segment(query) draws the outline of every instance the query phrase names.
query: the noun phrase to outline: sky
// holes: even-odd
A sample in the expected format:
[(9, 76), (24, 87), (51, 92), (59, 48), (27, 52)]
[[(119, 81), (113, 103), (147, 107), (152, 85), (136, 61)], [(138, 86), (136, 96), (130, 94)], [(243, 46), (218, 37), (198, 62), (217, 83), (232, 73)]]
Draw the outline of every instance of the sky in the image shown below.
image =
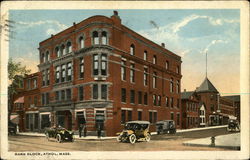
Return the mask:
[[(193, 91), (202, 83), (205, 78), (206, 71), (205, 66), (207, 52), (208, 68), (207, 74), (209, 79), (222, 95), (230, 95), (240, 93), (240, 10), (236, 9), (159, 9), (149, 10), (143, 9), (138, 10), (117, 10), (122, 21), (122, 24), (158, 44), (164, 43), (167, 49), (182, 57), (182, 90)], [(55, 34), (71, 26), (75, 22), (77, 23), (91, 16), (98, 15), (103, 15), (109, 17), (113, 15), (113, 10), (88, 10), (10, 10), (9, 19), (14, 22), (10, 28), (11, 32), (9, 44), (10, 46), (9, 55), (14, 61), (21, 62), (34, 72), (38, 70), (37, 66), (39, 63), (39, 55), (38, 48), (40, 42), (50, 37), (51, 34)]]

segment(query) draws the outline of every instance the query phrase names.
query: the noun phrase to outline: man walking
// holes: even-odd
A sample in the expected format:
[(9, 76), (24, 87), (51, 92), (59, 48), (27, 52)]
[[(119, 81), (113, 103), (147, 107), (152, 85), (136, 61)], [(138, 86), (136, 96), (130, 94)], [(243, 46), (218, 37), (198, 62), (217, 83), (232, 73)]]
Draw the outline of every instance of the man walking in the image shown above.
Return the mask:
[(83, 125), (82, 122), (79, 126), (79, 138), (81, 138), (82, 128), (83, 130)]

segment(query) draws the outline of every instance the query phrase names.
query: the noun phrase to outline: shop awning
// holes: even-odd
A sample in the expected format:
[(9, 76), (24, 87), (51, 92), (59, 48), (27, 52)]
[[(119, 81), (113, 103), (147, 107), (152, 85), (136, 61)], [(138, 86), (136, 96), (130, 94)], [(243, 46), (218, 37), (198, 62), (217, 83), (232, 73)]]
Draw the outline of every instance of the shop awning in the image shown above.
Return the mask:
[(16, 124), (20, 123), (19, 122), (19, 115), (15, 114), (16, 115), (11, 115), (10, 118), (11, 122), (12, 122)]
[(24, 103), (24, 97), (22, 97), (24, 96), (20, 97), (15, 101), (13, 102), (16, 103)]

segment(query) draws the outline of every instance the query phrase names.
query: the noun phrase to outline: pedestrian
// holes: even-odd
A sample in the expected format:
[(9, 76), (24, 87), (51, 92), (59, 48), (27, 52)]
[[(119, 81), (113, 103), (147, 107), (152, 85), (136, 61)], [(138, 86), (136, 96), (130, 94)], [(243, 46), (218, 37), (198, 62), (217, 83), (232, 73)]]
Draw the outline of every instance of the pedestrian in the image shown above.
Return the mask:
[(87, 131), (86, 124), (83, 124), (83, 128), (84, 136), (85, 138), (87, 134)]
[(97, 126), (97, 133), (99, 139), (101, 136), (101, 127), (99, 123)]
[(79, 138), (81, 138), (82, 128), (83, 130), (83, 124), (80, 124), (79, 127)]

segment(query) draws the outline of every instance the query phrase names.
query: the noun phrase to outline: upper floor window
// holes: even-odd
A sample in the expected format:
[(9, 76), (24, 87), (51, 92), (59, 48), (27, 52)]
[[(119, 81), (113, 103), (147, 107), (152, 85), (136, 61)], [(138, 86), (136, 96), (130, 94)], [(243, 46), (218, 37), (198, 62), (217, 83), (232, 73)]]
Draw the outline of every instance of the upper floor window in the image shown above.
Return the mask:
[(67, 62), (67, 80), (70, 81), (71, 81), (72, 77), (72, 65), (70, 61), (68, 64)]
[(157, 62), (157, 58), (155, 54), (153, 57), (153, 64), (156, 64)]
[(144, 93), (144, 105), (148, 105), (148, 94), (146, 93)]
[(107, 42), (107, 32), (103, 31), (101, 35), (101, 40), (102, 44), (105, 44), (106, 46)]
[(173, 78), (171, 78), (170, 81), (170, 92), (174, 92), (173, 85), (174, 85), (173, 82)]
[(55, 69), (55, 82), (57, 83), (61, 82), (70, 81), (72, 80), (72, 72), (73, 74), (72, 62), (68, 62), (68, 63), (63, 64), (60, 66), (56, 66)]
[(144, 86), (147, 86), (148, 84), (148, 68), (145, 67), (144, 70)]
[(130, 67), (130, 82), (133, 83), (135, 82), (135, 64), (131, 64)]
[(84, 78), (84, 58), (83, 57), (79, 59), (79, 78)]
[(153, 74), (153, 88), (157, 88), (157, 73), (155, 71)]
[(122, 80), (126, 80), (126, 61), (122, 60), (121, 65), (121, 78)]
[(84, 39), (81, 35), (81, 37), (79, 37), (79, 47), (80, 49), (84, 48)]
[(81, 101), (84, 99), (84, 90), (83, 86), (80, 86), (78, 89), (78, 94), (80, 102)]
[(144, 56), (143, 58), (146, 62), (147, 58), (147, 51), (144, 51)]
[(158, 95), (158, 106), (161, 106), (161, 97), (162, 96)]
[(130, 53), (131, 55), (135, 55), (135, 47), (133, 43), (130, 47)]
[(50, 56), (49, 51), (46, 52), (46, 56), (45, 60), (46, 62), (50, 60)]
[(166, 61), (166, 69), (169, 69), (169, 63), (170, 62)]
[(106, 76), (107, 74), (107, 55), (105, 54), (94, 54), (93, 57), (93, 75), (99, 75)]
[(178, 65), (176, 68), (176, 73), (179, 74), (180, 73), (180, 69)]
[(153, 105), (155, 105), (156, 107), (157, 103), (156, 96), (154, 93), (153, 98)]
[(94, 84), (92, 90), (93, 88), (92, 96), (93, 94), (93, 99), (100, 99), (98, 98), (105, 100), (107, 99), (108, 95), (108, 86), (105, 84), (97, 85), (99, 84)]
[(56, 69), (55, 80), (56, 78), (56, 83), (59, 83), (60, 79), (60, 66), (56, 66), (56, 67), (55, 71)]
[(72, 52), (72, 46), (71, 42), (67, 42), (67, 49), (66, 47), (67, 54)]
[(37, 79), (35, 79), (34, 78), (33, 83), (34, 88), (37, 88)]
[(64, 82), (66, 79), (65, 80), (66, 76), (66, 65), (64, 64), (62, 65), (61, 66), (61, 82)]
[(130, 103), (134, 104), (135, 102), (135, 91), (134, 90), (130, 90)]
[(127, 103), (126, 102), (126, 90), (127, 89), (123, 88), (121, 90), (121, 102)]
[(66, 53), (65, 49), (65, 45), (63, 45), (65, 44), (61, 45), (60, 50), (60, 55), (65, 55)]
[(46, 70), (46, 74), (47, 84), (45, 85), (49, 85), (50, 83), (50, 70), (48, 69)]
[(42, 71), (42, 86), (45, 86), (46, 80), (46, 75), (45, 71), (46, 70)]
[(94, 45), (99, 44), (99, 38), (98, 33), (99, 32), (95, 31), (91, 34), (93, 34), (92, 37), (93, 37), (93, 41)]
[(45, 57), (44, 53), (41, 53), (41, 63), (44, 63), (45, 61)]
[(55, 50), (56, 57), (59, 57), (60, 56), (59, 47), (56, 47)]
[(176, 82), (176, 93), (179, 93), (180, 89), (180, 84), (178, 83), (180, 83), (178, 79)]
[(166, 99), (166, 107), (169, 107), (169, 100), (167, 96)]

